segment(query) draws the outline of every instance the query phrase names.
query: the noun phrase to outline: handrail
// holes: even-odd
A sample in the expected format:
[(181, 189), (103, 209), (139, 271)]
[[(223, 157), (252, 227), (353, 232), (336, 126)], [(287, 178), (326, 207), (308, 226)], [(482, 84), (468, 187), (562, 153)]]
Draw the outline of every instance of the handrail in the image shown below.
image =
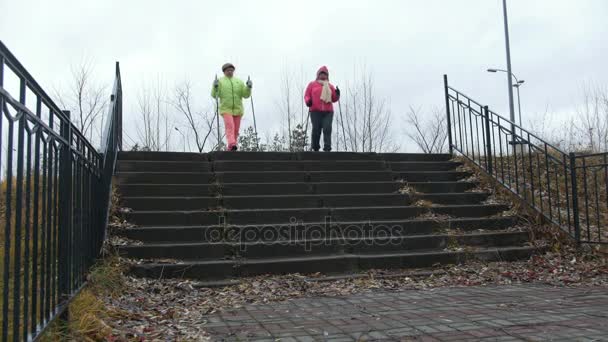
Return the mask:
[[(535, 134), (529, 131), (518, 124), (505, 117), (489, 109), (490, 114), (492, 114), (500, 119), (505, 121), (519, 130), (528, 134), (538, 140), (545, 142), (542, 138), (539, 137)], [(448, 86), (448, 89), (464, 97), (479, 106), (484, 107), (483, 105), (457, 90), (452, 87)], [(563, 151), (559, 148), (547, 142), (548, 146), (557, 151), (567, 156), (567, 153)], [(450, 94), (449, 96), (455, 100), (459, 100)], [(478, 113), (482, 114), (481, 112)]]
[[(566, 152), (512, 121), (498, 114), (449, 85), (445, 74), (444, 81), (449, 149), (460, 154), (478, 167), (543, 217), (547, 221), (563, 229), (579, 243), (600, 244), (608, 244), (608, 222), (608, 208), (601, 200), (608, 201), (608, 153), (578, 154)], [(590, 159), (603, 159), (590, 164)], [(584, 237), (581, 230), (581, 226), (585, 226)]]
[(0, 55), (4, 55), (5, 59), (4, 63), (21, 79), (26, 80), (26, 87), (30, 88), (34, 94), (38, 94), (41, 98), (43, 103), (53, 111), (54, 111), (56, 116), (60, 118), (62, 122), (69, 122), (72, 127), (71, 129), (79, 135), (79, 137), (85, 141), (89, 148), (94, 149), (92, 145), (86, 138), (77, 128), (71, 120), (64, 113), (38, 83), (35, 79), (11, 52), (0, 39)]
[[(3, 173), (0, 177), (2, 184), (0, 195), (0, 251), (3, 255), (0, 340), (37, 340), (51, 322), (63, 314), (71, 300), (86, 283), (87, 273), (96, 260), (104, 241), (110, 205), (112, 178), (121, 144), (122, 116), (122, 90), (120, 72), (117, 62), (114, 86), (108, 108), (109, 115), (103, 143), (99, 152), (70, 119), (69, 113), (61, 110), (4, 44), (0, 40), (0, 169)], [(18, 90), (6, 88), (4, 82), (7, 73), (13, 73), (19, 82)], [(30, 108), (27, 101), (35, 100), (35, 108)]]

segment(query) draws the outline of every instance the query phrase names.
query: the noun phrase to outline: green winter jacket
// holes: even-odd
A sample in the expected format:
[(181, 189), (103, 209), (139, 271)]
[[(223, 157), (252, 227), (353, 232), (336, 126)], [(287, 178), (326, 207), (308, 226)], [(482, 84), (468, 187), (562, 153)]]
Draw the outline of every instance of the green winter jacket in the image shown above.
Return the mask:
[(225, 76), (219, 79), (219, 84), (218, 88), (212, 87), (211, 97), (215, 98), (219, 98), (220, 105), (219, 114), (230, 114), (236, 116), (242, 116), (244, 113), (242, 98), (249, 98), (251, 95), (251, 89), (247, 87), (243, 81), (235, 77), (229, 78)]

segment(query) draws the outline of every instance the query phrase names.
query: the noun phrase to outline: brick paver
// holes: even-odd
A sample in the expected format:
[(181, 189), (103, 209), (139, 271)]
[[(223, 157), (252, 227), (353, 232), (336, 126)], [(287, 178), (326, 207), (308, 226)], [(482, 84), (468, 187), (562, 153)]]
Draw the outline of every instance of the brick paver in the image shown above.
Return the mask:
[(533, 285), (444, 288), (430, 290), (374, 291), (343, 297), (321, 297), (296, 299), (284, 302), (254, 305), (247, 305), (241, 308), (209, 316), (205, 329), (216, 340), (239, 341), (245, 340), (278, 341), (464, 341), (608, 341), (608, 289), (601, 287), (561, 288)]

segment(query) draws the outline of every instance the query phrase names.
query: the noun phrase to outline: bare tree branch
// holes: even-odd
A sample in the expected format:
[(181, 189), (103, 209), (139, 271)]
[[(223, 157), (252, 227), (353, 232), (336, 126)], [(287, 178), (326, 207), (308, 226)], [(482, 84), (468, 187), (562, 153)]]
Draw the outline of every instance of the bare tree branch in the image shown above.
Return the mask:
[(189, 131), (193, 133), (196, 146), (198, 152), (202, 154), (208, 141), (213, 132), (216, 118), (214, 113), (208, 111), (198, 110), (194, 108), (192, 87), (192, 83), (187, 79), (175, 87), (173, 99), (171, 101), (172, 106), (186, 118), (186, 126)]
[[(99, 138), (101, 137), (103, 125), (103, 113), (108, 102), (106, 95), (107, 86), (98, 84), (93, 77), (94, 69), (92, 61), (84, 59), (81, 63), (72, 65), (71, 70), (72, 77), (66, 90), (61, 88), (54, 88), (54, 94), (61, 107), (71, 112), (71, 118), (76, 126), (89, 140), (93, 140), (93, 134), (97, 132), (94, 128), (99, 127)], [(101, 123), (98, 122), (101, 118)]]
[(410, 108), (407, 114), (406, 121), (413, 130), (406, 130), (406, 135), (415, 142), (416, 145), (425, 153), (442, 153), (446, 151), (447, 147), (447, 134), (446, 117), (443, 111), (437, 108), (433, 109), (427, 120), (420, 119), (423, 116), (421, 108), (416, 109), (410, 106)]

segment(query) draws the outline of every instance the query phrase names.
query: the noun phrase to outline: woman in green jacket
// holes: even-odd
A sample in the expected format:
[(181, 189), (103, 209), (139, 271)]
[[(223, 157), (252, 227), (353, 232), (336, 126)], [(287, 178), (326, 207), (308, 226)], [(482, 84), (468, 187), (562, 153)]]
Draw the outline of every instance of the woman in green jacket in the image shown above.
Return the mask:
[(242, 99), (251, 97), (252, 82), (249, 80), (245, 83), (234, 76), (235, 67), (231, 63), (227, 63), (222, 66), (224, 77), (214, 80), (211, 96), (214, 98), (219, 98), (219, 113), (223, 117), (225, 125), (225, 133), (227, 141), (227, 149), (236, 152), (241, 118), (244, 113)]

